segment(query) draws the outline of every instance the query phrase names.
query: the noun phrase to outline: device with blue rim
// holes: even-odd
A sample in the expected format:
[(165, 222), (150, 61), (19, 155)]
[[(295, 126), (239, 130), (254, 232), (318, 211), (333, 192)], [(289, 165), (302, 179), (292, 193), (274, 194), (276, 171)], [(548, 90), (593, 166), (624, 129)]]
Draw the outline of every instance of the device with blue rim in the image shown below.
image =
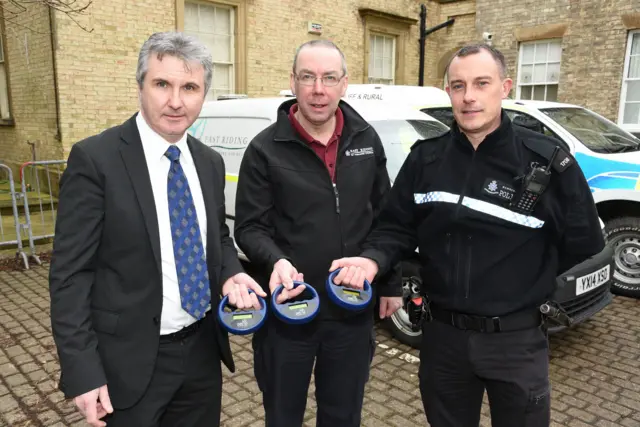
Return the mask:
[[(245, 335), (253, 333), (263, 325), (267, 316), (266, 301), (261, 297), (256, 295), (261, 307), (258, 311), (252, 307), (233, 310), (233, 306), (229, 303), (228, 296), (224, 296), (218, 307), (218, 317), (220, 322), (227, 331), (236, 335)], [(255, 293), (250, 288), (248, 293)]]
[(371, 301), (372, 297), (372, 290), (371, 285), (368, 280), (365, 279), (363, 289), (350, 288), (340, 285), (334, 284), (334, 279), (341, 269), (334, 270), (336, 271), (331, 272), (326, 281), (326, 289), (331, 300), (336, 304), (341, 307), (351, 311), (359, 311), (365, 309)]
[(296, 298), (279, 303), (276, 301), (284, 288), (281, 284), (272, 294), (272, 306), (276, 317), (286, 323), (293, 324), (302, 324), (310, 322), (317, 314), (319, 309), (320, 303), (317, 291), (307, 283), (299, 281), (294, 281), (294, 289), (301, 285), (305, 285), (305, 290)]

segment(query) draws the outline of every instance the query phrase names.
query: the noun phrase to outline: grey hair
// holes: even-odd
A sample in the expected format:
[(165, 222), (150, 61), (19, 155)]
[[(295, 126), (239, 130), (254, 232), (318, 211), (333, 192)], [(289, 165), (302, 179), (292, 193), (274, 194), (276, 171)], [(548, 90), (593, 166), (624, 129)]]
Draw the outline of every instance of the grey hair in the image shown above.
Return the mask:
[(185, 34), (180, 32), (171, 31), (169, 32), (159, 32), (152, 34), (142, 47), (139, 54), (136, 77), (139, 88), (142, 88), (144, 79), (148, 70), (148, 64), (151, 53), (156, 54), (158, 59), (162, 59), (163, 55), (168, 55), (176, 57), (184, 61), (186, 69), (191, 62), (196, 62), (202, 65), (204, 69), (204, 93), (207, 94), (211, 85), (213, 64), (211, 55), (207, 47), (194, 37)]
[(347, 66), (345, 57), (343, 53), (340, 49), (336, 44), (329, 40), (320, 39), (316, 39), (305, 42), (297, 48), (294, 57), (292, 70), (295, 75), (296, 71), (298, 57), (301, 50), (307, 47), (322, 47), (331, 48), (337, 50), (341, 58), (343, 75), (347, 75)]
[(497, 64), (498, 66), (501, 79), (507, 78), (507, 68), (505, 58), (502, 52), (489, 44), (483, 43), (476, 43), (464, 46), (455, 53), (449, 61), (445, 69), (445, 72), (448, 76), (448, 72), (451, 62), (457, 57), (464, 57), (479, 53), (483, 50), (489, 52)]

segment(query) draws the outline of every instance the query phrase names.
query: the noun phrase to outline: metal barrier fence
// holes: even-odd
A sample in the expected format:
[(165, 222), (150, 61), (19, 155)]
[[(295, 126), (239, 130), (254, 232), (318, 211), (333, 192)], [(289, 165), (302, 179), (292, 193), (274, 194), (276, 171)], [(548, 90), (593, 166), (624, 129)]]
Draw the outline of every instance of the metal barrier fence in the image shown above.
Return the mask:
[(35, 242), (54, 237), (57, 208), (57, 191), (66, 160), (51, 160), (49, 161), (32, 161), (24, 163), (20, 169), (21, 192), (24, 203), (25, 224), (20, 224), (27, 230), (31, 258), (40, 266), (41, 262), (36, 252)]
[[(16, 256), (22, 257), (25, 268), (29, 268), (28, 258), (23, 249), (23, 237), (21, 232), (22, 228), (20, 219), (19, 208), (19, 200), (22, 196), (21, 192), (16, 191), (12, 169), (6, 165), (0, 163), (0, 248), (5, 247), (16, 247)], [(8, 215), (9, 208), (12, 215)]]

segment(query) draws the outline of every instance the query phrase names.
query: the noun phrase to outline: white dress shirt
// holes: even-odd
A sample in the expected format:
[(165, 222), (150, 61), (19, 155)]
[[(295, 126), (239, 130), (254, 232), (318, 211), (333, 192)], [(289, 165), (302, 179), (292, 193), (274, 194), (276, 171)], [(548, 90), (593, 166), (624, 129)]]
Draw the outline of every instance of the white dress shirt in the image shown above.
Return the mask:
[(206, 257), (206, 246), (207, 226), (206, 211), (201, 188), (194, 162), (188, 146), (186, 133), (174, 145), (168, 142), (151, 128), (139, 112), (136, 121), (140, 135), (148, 169), (156, 208), (160, 240), (163, 294), (160, 334), (163, 335), (175, 332), (192, 323), (196, 320), (181, 307), (181, 303), (170, 222), (167, 189), (168, 175), (170, 167), (170, 160), (164, 155), (171, 145), (177, 146), (180, 150), (180, 163), (187, 178), (194, 202)]

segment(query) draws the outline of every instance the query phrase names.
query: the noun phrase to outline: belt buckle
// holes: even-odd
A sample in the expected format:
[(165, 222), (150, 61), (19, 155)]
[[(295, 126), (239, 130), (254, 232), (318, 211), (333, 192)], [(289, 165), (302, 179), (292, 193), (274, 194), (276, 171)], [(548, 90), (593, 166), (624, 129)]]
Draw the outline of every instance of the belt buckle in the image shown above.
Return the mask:
[(470, 330), (484, 333), (491, 332), (502, 332), (501, 317), (481, 317), (458, 313), (451, 313), (451, 324), (455, 327), (462, 330)]
[[(491, 319), (488, 318), (466, 314), (458, 314), (460, 317), (460, 321), (458, 325), (453, 325), (463, 330), (469, 330), (484, 333), (489, 331), (487, 321)], [(494, 323), (495, 326), (495, 320)]]
[(501, 332), (502, 330), (502, 326), (500, 321), (500, 317), (495, 316), (497, 317), (491, 317), (492, 323), (493, 321), (494, 331), (492, 332)]
[(480, 328), (480, 332), (485, 333), (490, 333), (501, 332), (501, 325), (500, 318), (496, 316), (492, 317), (479, 317), (480, 322), (479, 324)]

